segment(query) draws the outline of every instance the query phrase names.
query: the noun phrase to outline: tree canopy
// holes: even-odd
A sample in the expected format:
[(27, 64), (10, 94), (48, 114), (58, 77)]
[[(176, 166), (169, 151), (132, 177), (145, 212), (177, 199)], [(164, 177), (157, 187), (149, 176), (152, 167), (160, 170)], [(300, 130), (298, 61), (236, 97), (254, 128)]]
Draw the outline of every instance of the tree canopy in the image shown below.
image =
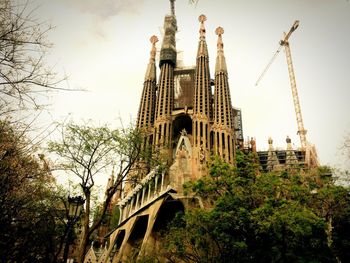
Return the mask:
[(321, 168), (311, 171), (289, 170), (267, 173), (260, 173), (254, 154), (245, 154), (237, 152), (237, 167), (231, 166), (216, 158), (211, 165), (209, 174), (195, 182), (185, 185), (186, 191), (201, 197), (206, 205), (206, 209), (196, 209), (177, 216), (166, 235), (167, 257), (176, 262), (180, 260), (187, 262), (336, 262), (336, 258), (343, 261), (348, 258), (349, 244), (349, 202), (348, 189), (334, 185), (328, 168)]
[(34, 151), (28, 148), (29, 144), (24, 135), (19, 133), (12, 127), (8, 123), (0, 121), (0, 223), (1, 227), (0, 236), (0, 262), (52, 262), (59, 246), (64, 230), (65, 207), (50, 171), (47, 163), (43, 155), (34, 155)]
[[(79, 125), (72, 123), (62, 124), (61, 140), (55, 141), (49, 143), (49, 150), (59, 156), (59, 161), (57, 168), (65, 170), (70, 175), (78, 179), (79, 184), (85, 199), (85, 208), (82, 241), (79, 250), (79, 254), (78, 258), (79, 262), (83, 262), (86, 250), (91, 236), (96, 229), (100, 226), (104, 219), (105, 215), (114, 195), (121, 187), (133, 166), (141, 157), (141, 134), (136, 130), (131, 127), (119, 129), (111, 129), (106, 126), (98, 127), (94, 127), (91, 125)], [(99, 212), (92, 225), (89, 224), (92, 219), (91, 204), (92, 191), (98, 176), (104, 175), (112, 171), (113, 166), (116, 170), (116, 178), (109, 184)]]

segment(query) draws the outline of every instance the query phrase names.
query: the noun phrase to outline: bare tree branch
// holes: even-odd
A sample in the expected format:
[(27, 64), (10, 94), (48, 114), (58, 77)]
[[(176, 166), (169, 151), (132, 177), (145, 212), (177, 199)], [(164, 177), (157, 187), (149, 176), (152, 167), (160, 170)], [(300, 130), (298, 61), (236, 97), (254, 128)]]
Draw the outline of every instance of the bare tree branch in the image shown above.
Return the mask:
[(35, 15), (37, 7), (33, 7), (30, 1), (23, 2), (19, 1), (1, 0), (0, 3), (0, 95), (0, 116), (7, 116), (15, 111), (15, 109), (37, 109), (43, 107), (38, 101), (37, 95), (43, 95), (53, 91), (68, 91), (73, 89), (61, 87), (57, 85), (67, 78), (65, 77), (59, 77), (52, 68), (45, 64), (45, 58), (48, 51), (53, 45), (46, 39), (47, 34), (54, 28), (48, 22), (44, 21), (39, 21)]

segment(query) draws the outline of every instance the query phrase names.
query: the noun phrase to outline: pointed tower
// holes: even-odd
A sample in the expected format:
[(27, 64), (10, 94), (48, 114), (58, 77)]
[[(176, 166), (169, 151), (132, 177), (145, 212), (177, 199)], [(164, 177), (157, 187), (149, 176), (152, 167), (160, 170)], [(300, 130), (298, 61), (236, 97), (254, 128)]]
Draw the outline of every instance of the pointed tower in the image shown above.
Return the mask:
[(137, 121), (137, 127), (140, 131), (144, 133), (144, 145), (153, 145), (153, 131), (154, 117), (156, 98), (156, 67), (155, 63), (156, 49), (155, 44), (159, 41), (157, 37), (153, 35), (150, 39), (150, 41), (152, 44), (152, 48), (150, 54), (150, 58), (148, 66), (146, 71), (145, 78), (143, 86), (143, 90), (141, 98), (140, 103)]
[(226, 63), (223, 48), (222, 35), (224, 32), (223, 28), (219, 27), (215, 31), (218, 36), (217, 49), (217, 54), (215, 70), (215, 79), (214, 102), (214, 119), (212, 128), (213, 134), (214, 154), (221, 156), (225, 160), (230, 163), (234, 163), (235, 147), (234, 131), (233, 114), (233, 109), (231, 104), (230, 89), (229, 91), (228, 77)]
[(291, 140), (288, 135), (286, 139), (287, 146), (286, 153), (286, 162), (285, 160), (286, 168), (288, 169), (297, 168), (298, 166), (298, 160), (296, 156), (292, 146)]
[(270, 171), (274, 171), (279, 169), (279, 161), (275, 150), (273, 146), (273, 140), (270, 136), (268, 140), (269, 147), (268, 151), (267, 164), (267, 170)]
[(160, 75), (158, 85), (157, 99), (156, 106), (154, 129), (154, 144), (162, 149), (168, 149), (169, 158), (171, 156), (171, 148), (172, 144), (171, 140), (172, 136), (172, 120), (171, 116), (174, 103), (174, 69), (176, 65), (176, 49), (175, 36), (177, 29), (177, 25), (174, 8), (174, 0), (170, 0), (171, 4), (171, 14), (166, 16), (164, 22), (164, 36), (160, 54)]
[(210, 86), (209, 59), (205, 35), (206, 31), (204, 25), (204, 21), (206, 21), (206, 15), (199, 15), (200, 28), (199, 33), (200, 35), (198, 48), (196, 61), (195, 80), (194, 92), (193, 111), (192, 123), (194, 132), (193, 137), (193, 145), (196, 153), (201, 154), (201, 158), (198, 158), (198, 160), (202, 160), (204, 153), (204, 158), (208, 158), (210, 150), (210, 121), (212, 110), (212, 98)]

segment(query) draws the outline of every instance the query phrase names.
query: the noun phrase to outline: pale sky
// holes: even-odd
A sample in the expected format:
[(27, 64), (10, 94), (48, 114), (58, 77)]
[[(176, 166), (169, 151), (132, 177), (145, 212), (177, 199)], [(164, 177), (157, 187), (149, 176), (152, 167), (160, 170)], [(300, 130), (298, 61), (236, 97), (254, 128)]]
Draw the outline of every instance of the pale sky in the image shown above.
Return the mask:
[[(300, 20), (300, 27), (291, 35), (290, 44), (300, 102), (308, 140), (316, 146), (321, 164), (345, 167), (339, 148), (342, 144), (345, 135), (350, 132), (350, 1), (343, 0), (200, 0), (196, 6), (188, 4), (188, 0), (176, 0), (175, 6), (179, 32), (177, 34), (177, 51), (183, 51), (181, 55), (186, 66), (194, 65), (199, 36), (198, 32), (199, 28), (198, 16), (204, 14), (208, 17), (205, 25), (209, 53), (212, 79), (216, 54), (216, 42), (215, 27), (222, 26), (225, 31), (223, 39), (233, 106), (242, 109), (244, 136), (256, 137), (258, 150), (267, 149), (267, 140), (270, 135), (274, 139), (274, 147), (286, 148), (285, 137), (289, 135), (295, 148), (300, 146), (286, 60), (284, 51), (280, 53), (258, 86), (254, 87), (256, 81), (277, 49), (284, 32), (288, 31), (295, 20)], [(97, 124), (108, 123), (117, 127), (120, 116), (125, 124), (136, 118), (151, 46), (149, 39), (154, 33), (161, 40), (161, 29), (165, 14), (169, 13), (169, 0), (34, 0), (40, 5), (36, 13), (42, 19), (50, 21), (56, 28), (49, 33), (49, 40), (55, 44), (48, 59), (59, 73), (65, 72), (69, 77), (69, 86), (74, 89), (83, 88), (89, 92), (63, 92), (51, 95), (50, 119), (46, 118), (41, 121), (62, 120), (69, 114), (77, 121), (90, 119)], [(157, 44), (158, 50), (161, 46), (160, 40)], [(67, 83), (61, 83), (65, 88)]]

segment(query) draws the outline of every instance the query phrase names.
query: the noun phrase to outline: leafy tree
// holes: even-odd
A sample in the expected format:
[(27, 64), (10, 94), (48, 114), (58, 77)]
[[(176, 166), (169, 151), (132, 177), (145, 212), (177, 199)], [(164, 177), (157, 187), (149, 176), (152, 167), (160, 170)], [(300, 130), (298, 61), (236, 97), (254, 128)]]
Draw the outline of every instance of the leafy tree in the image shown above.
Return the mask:
[(181, 260), (187, 262), (336, 262), (336, 258), (345, 260), (349, 246), (349, 238), (340, 229), (349, 229), (349, 221), (346, 217), (350, 208), (347, 195), (348, 189), (333, 184), (329, 177), (329, 169), (322, 168), (310, 171), (292, 170), (270, 173), (260, 173), (254, 153), (246, 155), (241, 152), (237, 152), (236, 168), (218, 159), (214, 160), (207, 176), (185, 186), (187, 192), (191, 191), (202, 198), (207, 208), (188, 211), (183, 215), (178, 215), (166, 236), (167, 252), (166, 256), (174, 262)]
[(341, 262), (346, 262), (350, 257), (350, 242), (349, 238), (350, 234), (350, 208), (349, 204), (350, 202), (349, 191), (343, 192), (345, 191), (341, 190), (342, 194), (342, 198), (337, 200), (343, 202), (345, 201), (348, 204), (342, 208), (344, 209), (339, 210), (333, 214), (332, 221), (332, 241), (331, 246), (334, 253)]
[(62, 209), (61, 197), (59, 193), (56, 189), (55, 181), (51, 174), (44, 156), (40, 155), (39, 158), (35, 156), (33, 151), (29, 149), (29, 144), (22, 133), (18, 133), (15, 128), (10, 126), (7, 122), (0, 121), (0, 223), (1, 227), (0, 236), (0, 262), (51, 262), (55, 260), (55, 256), (60, 245), (60, 238), (64, 231), (64, 224), (62, 220), (64, 217), (64, 209)]
[[(112, 130), (105, 126), (101, 127), (94, 127), (86, 125), (79, 125), (72, 123), (62, 126), (62, 137), (61, 141), (55, 142), (50, 142), (49, 147), (50, 151), (56, 153), (60, 158), (59, 168), (78, 178), (80, 187), (85, 197), (85, 206), (82, 241), (79, 250), (79, 254), (78, 258), (79, 262), (83, 262), (90, 237), (93, 233), (102, 223), (113, 196), (120, 187), (122, 183), (130, 172), (134, 165), (141, 157), (141, 135), (136, 131), (131, 128), (127, 128)], [(91, 226), (90, 221), (92, 218), (91, 206), (92, 190), (95, 185), (96, 176), (101, 176), (106, 170), (112, 166), (116, 166), (116, 178), (106, 191), (102, 206)]]
[(326, 226), (325, 230), (327, 235), (327, 240), (329, 247), (331, 247), (333, 252), (341, 262), (346, 262), (349, 257), (350, 245), (349, 233), (350, 229), (350, 220), (349, 216), (350, 208), (350, 202), (349, 189), (341, 186), (330, 184), (318, 190), (313, 196), (312, 206), (316, 213), (326, 221)]

